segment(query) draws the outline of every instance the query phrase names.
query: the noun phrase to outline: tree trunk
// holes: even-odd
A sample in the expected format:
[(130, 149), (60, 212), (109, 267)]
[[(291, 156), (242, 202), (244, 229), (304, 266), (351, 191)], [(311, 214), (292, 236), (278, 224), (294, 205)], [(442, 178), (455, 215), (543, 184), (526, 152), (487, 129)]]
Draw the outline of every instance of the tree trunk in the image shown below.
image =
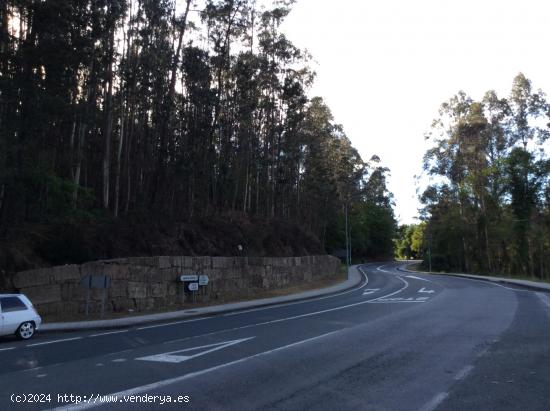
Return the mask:
[(109, 57), (107, 81), (108, 83), (105, 104), (105, 131), (104, 146), (103, 169), (103, 209), (109, 209), (110, 180), (111, 147), (112, 141), (112, 128), (113, 118), (112, 101), (113, 79), (114, 38), (115, 30), (113, 28), (110, 34), (109, 41)]
[(121, 90), (120, 115), (120, 132), (118, 145), (117, 156), (117, 161), (115, 183), (115, 195), (114, 216), (118, 218), (119, 207), (120, 191), (120, 187), (121, 167), (123, 146), (124, 142), (125, 122), (125, 111), (123, 99)]
[(157, 173), (156, 184), (154, 188), (152, 202), (155, 203), (158, 199), (158, 190), (165, 181), (167, 164), (166, 163), (167, 158), (168, 136), (173, 132), (175, 96), (175, 92), (177, 76), (177, 69), (179, 62), (180, 55), (183, 43), (184, 34), (186, 30), (188, 14), (192, 0), (186, 0), (186, 6), (184, 14), (180, 23), (180, 29), (177, 46), (172, 63), (170, 78), (169, 94), (166, 107), (165, 119), (161, 127), (160, 138), (160, 144), (157, 162)]

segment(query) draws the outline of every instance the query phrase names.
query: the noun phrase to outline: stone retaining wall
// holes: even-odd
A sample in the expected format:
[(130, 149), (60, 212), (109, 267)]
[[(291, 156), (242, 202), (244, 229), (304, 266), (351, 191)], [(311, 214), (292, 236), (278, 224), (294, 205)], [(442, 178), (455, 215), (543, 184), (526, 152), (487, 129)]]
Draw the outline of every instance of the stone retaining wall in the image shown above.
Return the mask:
[[(116, 259), (91, 262), (80, 265), (69, 265), (18, 272), (14, 278), (14, 286), (29, 297), (41, 315), (49, 317), (66, 317), (84, 313), (86, 300), (86, 288), (81, 285), (81, 280), (88, 275), (106, 275), (112, 280), (106, 299), (106, 312), (117, 312), (162, 310), (181, 307), (185, 302), (189, 302), (191, 296), (182, 283), (176, 280), (180, 274), (205, 274), (209, 276), (209, 284), (201, 288), (197, 295), (197, 301), (223, 301), (238, 298), (248, 298), (264, 291), (307, 283), (317, 279), (325, 278), (337, 275), (340, 263), (337, 258), (330, 256), (316, 256), (273, 258), (251, 257), (196, 257), (163, 256)], [(91, 314), (100, 312), (102, 289), (92, 289), (90, 293), (91, 300), (90, 309)]]

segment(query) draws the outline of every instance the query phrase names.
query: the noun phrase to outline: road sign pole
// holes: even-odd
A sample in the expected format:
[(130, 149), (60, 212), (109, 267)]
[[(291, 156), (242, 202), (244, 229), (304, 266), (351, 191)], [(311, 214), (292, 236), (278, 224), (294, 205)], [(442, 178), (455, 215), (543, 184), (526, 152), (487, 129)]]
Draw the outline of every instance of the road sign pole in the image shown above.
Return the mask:
[(432, 272), (432, 267), (431, 250), (431, 237), (429, 240), (428, 252), (429, 264), (429, 272)]
[(106, 288), (103, 288), (102, 298), (101, 309), (101, 317), (103, 320), (104, 316), (105, 310), (105, 305), (107, 290)]
[(348, 204), (346, 201), (345, 206), (345, 229), (346, 249), (346, 266), (348, 275), (349, 277), (349, 245), (348, 226)]
[(352, 239), (351, 237), (352, 227), (350, 224), (349, 229), (349, 265), (353, 264), (352, 263)]
[(85, 312), (85, 316), (88, 317), (89, 313), (90, 294), (90, 289), (88, 286), (86, 289), (86, 301)]

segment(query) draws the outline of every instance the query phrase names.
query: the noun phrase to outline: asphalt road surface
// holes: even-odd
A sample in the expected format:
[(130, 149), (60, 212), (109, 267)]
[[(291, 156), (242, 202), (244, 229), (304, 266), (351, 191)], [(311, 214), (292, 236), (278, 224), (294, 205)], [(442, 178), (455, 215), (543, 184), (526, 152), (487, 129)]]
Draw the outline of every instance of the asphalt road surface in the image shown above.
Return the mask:
[(543, 410), (550, 411), (550, 294), (542, 293), (456, 277), (414, 274), (397, 270), (399, 263), (361, 265), (366, 281), (355, 289), (332, 296), (204, 318), (112, 330), (37, 335), (32, 341), (20, 342), (9, 338), (0, 340), (0, 409), (63, 409), (258, 410)]

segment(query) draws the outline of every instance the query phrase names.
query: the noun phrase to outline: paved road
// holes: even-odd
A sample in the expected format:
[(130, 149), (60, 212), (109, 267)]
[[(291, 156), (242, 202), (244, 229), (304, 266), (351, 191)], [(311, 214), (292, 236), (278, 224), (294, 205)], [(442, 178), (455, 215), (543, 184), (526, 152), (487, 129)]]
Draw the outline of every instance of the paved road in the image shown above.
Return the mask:
[[(334, 296), (218, 316), (118, 330), (39, 335), (29, 343), (5, 339), (0, 341), (0, 409), (49, 409), (60, 407), (83, 409), (99, 407), (105, 396), (118, 402), (105, 404), (99, 409), (224, 410), (434, 410), (550, 410), (550, 295), (467, 279), (406, 273), (398, 270), (399, 263), (362, 265), (366, 282), (354, 289)], [(30, 393), (51, 395), (35, 396), (41, 403), (11, 404), (10, 396)], [(65, 402), (71, 394), (87, 401), (74, 407)]]

